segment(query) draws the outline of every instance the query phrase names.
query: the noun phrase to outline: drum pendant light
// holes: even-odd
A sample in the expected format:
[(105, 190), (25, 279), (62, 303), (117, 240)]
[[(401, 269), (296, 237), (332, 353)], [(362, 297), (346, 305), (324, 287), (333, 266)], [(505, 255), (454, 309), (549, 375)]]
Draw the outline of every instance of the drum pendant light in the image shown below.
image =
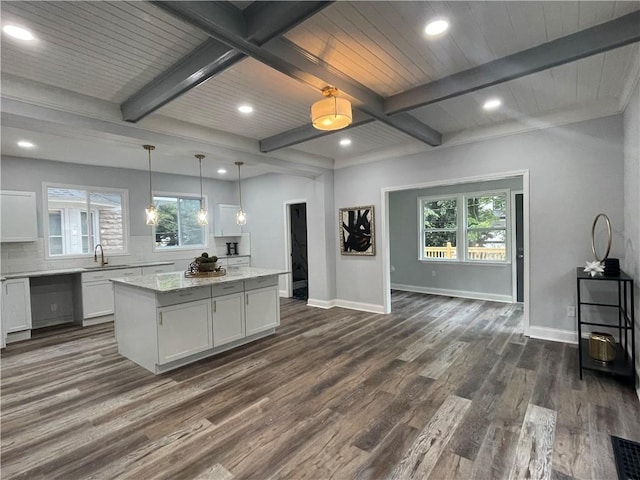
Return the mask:
[(197, 218), (198, 224), (203, 226), (208, 224), (207, 216), (207, 212), (204, 208), (203, 190), (202, 169), (202, 160), (205, 156), (201, 154), (196, 154), (195, 156), (199, 161), (199, 167), (200, 189), (200, 208), (197, 214)]
[(350, 102), (344, 98), (337, 98), (338, 92), (337, 88), (328, 86), (321, 91), (326, 98), (316, 102), (311, 106), (311, 119), (314, 128), (327, 131), (338, 130), (349, 126), (352, 122), (352, 110)]
[(241, 183), (240, 168), (243, 162), (235, 162), (238, 168), (238, 177), (239, 199), (239, 205), (240, 207), (236, 215), (236, 223), (239, 225), (246, 225), (246, 214), (243, 209), (242, 204)]
[(156, 148), (152, 145), (143, 145), (143, 148), (148, 151), (149, 177), (149, 191), (150, 201), (149, 206), (145, 209), (146, 217), (146, 225), (158, 225), (158, 212), (154, 204), (153, 198), (152, 187), (152, 181), (151, 158), (151, 151)]

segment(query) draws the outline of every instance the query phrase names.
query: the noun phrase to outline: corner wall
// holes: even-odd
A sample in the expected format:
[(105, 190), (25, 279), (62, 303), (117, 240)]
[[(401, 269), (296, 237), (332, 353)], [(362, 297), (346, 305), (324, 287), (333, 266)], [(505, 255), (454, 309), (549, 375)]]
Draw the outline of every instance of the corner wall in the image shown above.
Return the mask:
[[(623, 140), (622, 115), (609, 117), (458, 146), (437, 148), (425, 153), (341, 169), (335, 172), (335, 209), (346, 207), (371, 204), (375, 205), (377, 249), (386, 248), (381, 230), (381, 192), (383, 188), (409, 186), (444, 181), (455, 183), (456, 179), (497, 175), (520, 170), (529, 170), (530, 254), (530, 322), (532, 326), (570, 331), (576, 331), (575, 318), (566, 317), (566, 306), (575, 304), (575, 269), (593, 258), (590, 248), (590, 228), (596, 213), (604, 212), (610, 217), (615, 231), (611, 255), (621, 257), (623, 250)], [(368, 304), (382, 308), (384, 296), (382, 254), (373, 257), (337, 256), (336, 267), (337, 300), (341, 301)]]
[[(640, 242), (640, 105), (640, 81), (638, 83), (623, 116), (624, 128), (624, 259), (623, 268), (634, 280), (635, 321), (636, 373), (640, 372)], [(637, 394), (640, 396), (640, 389)]]

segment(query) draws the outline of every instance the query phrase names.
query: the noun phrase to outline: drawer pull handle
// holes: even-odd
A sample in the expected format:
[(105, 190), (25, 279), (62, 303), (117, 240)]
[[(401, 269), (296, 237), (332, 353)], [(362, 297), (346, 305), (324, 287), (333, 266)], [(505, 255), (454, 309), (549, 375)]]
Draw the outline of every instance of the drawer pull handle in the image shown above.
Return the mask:
[(231, 286), (223, 287), (223, 289), (232, 289), (236, 287), (232, 285)]
[(182, 293), (184, 294), (179, 294), (180, 297), (185, 297), (193, 295), (193, 293)]
[(163, 314), (164, 313), (160, 312), (160, 318), (159, 323), (161, 327), (163, 324)]
[(213, 309), (215, 314), (217, 310), (217, 301), (214, 300), (213, 305), (214, 308)]

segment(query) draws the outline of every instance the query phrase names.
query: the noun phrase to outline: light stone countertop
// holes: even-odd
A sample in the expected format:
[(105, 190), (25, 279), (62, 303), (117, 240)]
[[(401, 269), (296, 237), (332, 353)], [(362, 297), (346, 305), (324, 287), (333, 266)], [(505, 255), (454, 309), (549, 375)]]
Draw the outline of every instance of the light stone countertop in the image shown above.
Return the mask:
[(167, 265), (172, 265), (176, 262), (168, 261), (159, 261), (155, 262), (139, 262), (130, 264), (118, 265), (114, 265), (108, 264), (103, 267), (79, 267), (64, 269), (53, 269), (47, 270), (12, 273), (7, 273), (2, 275), (2, 280), (29, 277), (37, 277), (70, 274), (90, 272), (114, 270), (132, 268), (147, 267)]
[(232, 282), (270, 276), (285, 274), (290, 272), (285, 270), (247, 267), (226, 268), (226, 275), (218, 277), (185, 277), (184, 272), (175, 272), (117, 278), (109, 279), (115, 283), (152, 291), (158, 293), (165, 293)]

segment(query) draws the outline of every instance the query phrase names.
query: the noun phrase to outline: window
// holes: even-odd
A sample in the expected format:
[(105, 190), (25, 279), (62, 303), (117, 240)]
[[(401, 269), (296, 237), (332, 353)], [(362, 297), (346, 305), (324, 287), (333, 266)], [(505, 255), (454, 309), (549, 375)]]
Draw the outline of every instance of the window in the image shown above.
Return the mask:
[(193, 248), (206, 246), (206, 228), (197, 223), (197, 213), (200, 208), (200, 197), (193, 197), (178, 195), (154, 195), (154, 203), (159, 213), (158, 224), (155, 228), (155, 249), (162, 250), (176, 248)]
[(508, 250), (508, 202), (509, 196), (507, 191), (466, 194), (458, 194), (445, 197), (423, 197), (419, 199), (421, 245), (419, 255), (420, 260), (431, 261), (453, 261), (509, 263)]
[(100, 243), (107, 254), (122, 254), (127, 253), (126, 211), (127, 191), (118, 189), (106, 189), (98, 187), (82, 187), (45, 184), (44, 189), (48, 220), (45, 224), (45, 236), (48, 240), (47, 257), (93, 255), (95, 245)]
[(441, 199), (425, 199), (422, 203), (424, 257), (443, 260), (457, 259), (457, 232), (458, 228), (457, 219), (457, 198), (443, 198)]

